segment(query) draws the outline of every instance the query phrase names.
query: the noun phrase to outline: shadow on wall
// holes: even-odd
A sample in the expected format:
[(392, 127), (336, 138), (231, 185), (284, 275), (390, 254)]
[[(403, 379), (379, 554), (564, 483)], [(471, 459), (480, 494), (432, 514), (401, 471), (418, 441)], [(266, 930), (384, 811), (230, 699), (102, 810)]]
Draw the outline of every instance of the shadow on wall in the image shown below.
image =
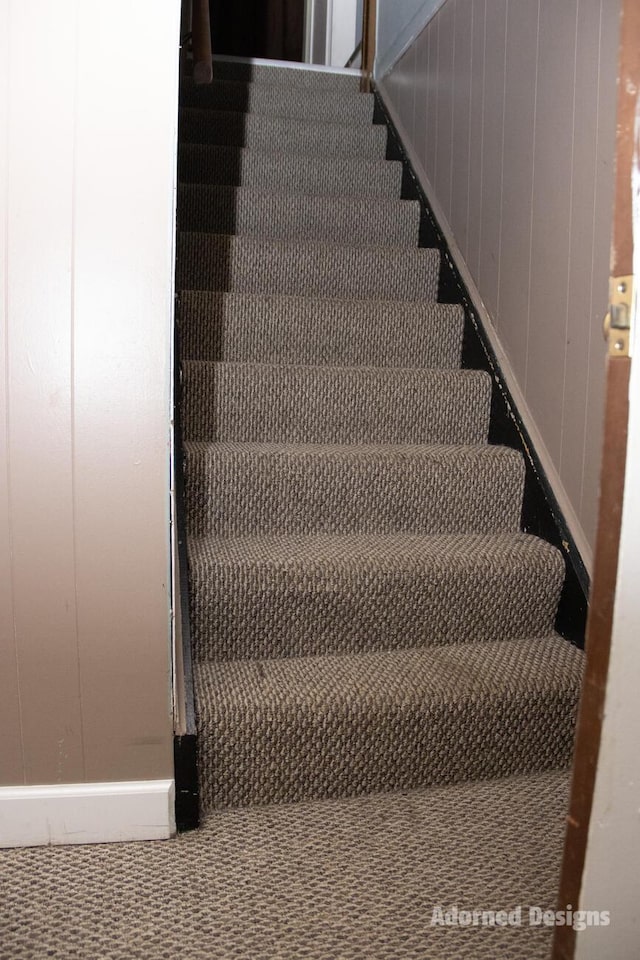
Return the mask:
[(304, 0), (236, 0), (231, 4), (226, 0), (210, 0), (210, 10), (213, 53), (219, 54), (289, 60), (302, 62), (303, 58), (304, 26)]

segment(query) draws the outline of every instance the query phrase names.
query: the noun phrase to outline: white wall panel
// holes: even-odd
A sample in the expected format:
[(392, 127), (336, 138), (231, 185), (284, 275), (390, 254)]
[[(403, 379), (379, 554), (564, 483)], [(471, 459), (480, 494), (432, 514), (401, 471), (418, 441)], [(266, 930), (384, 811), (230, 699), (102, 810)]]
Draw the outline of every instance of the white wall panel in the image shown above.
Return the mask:
[[(600, 332), (607, 301), (608, 254), (611, 218), (619, 0), (446, 0), (386, 76), (379, 75), (380, 86), (400, 120), (411, 151), (459, 249), (505, 357), (528, 427), (538, 438), (539, 452), (588, 567), (595, 538), (601, 435), (605, 346)], [(380, 34), (383, 63), (389, 37), (430, 5), (392, 5), (382, 1)], [(406, 123), (407, 84), (414, 86), (413, 123)]]
[(0, 785), (163, 780), (172, 776), (171, 676), (169, 629), (169, 480), (177, 105), (180, 2), (64, 0), (54, 4), (28, 0), (0, 3), (1, 296), (0, 483), (0, 706), (8, 749), (0, 753)]

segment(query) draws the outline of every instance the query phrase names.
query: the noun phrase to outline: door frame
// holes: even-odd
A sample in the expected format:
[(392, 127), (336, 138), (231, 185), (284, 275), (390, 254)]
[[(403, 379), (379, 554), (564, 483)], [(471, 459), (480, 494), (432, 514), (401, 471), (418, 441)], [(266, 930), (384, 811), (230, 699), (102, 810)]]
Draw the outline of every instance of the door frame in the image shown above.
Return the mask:
[[(566, 911), (570, 903), (575, 910), (585, 908), (585, 866), (602, 871), (609, 865), (592, 863), (590, 844), (595, 824), (594, 794), (600, 782), (613, 774), (607, 740), (603, 735), (616, 720), (611, 709), (616, 693), (617, 676), (610, 671), (611, 649), (625, 642), (624, 625), (620, 630), (619, 601), (633, 571), (620, 552), (621, 538), (624, 543), (628, 525), (640, 526), (640, 506), (635, 506), (631, 497), (624, 503), (625, 480), (637, 466), (640, 453), (629, 446), (630, 386), (632, 380), (633, 322), (638, 314), (633, 289), (634, 259), (634, 226), (633, 189), (638, 177), (637, 153), (640, 125), (640, 7), (635, 0), (621, 0), (621, 22), (619, 50), (615, 188), (611, 245), (610, 302), (622, 301), (622, 312), (612, 307), (614, 326), (609, 328), (605, 406), (605, 423), (597, 539), (586, 644), (586, 667), (577, 727), (573, 771), (558, 903), (558, 910)], [(553, 960), (567, 960), (588, 955), (588, 933), (578, 939), (573, 925), (555, 927)], [(623, 321), (626, 309), (632, 328), (629, 333), (615, 327)], [(625, 830), (632, 826), (621, 821), (612, 828)], [(640, 417), (640, 410), (634, 403), (630, 416)], [(600, 909), (610, 909), (612, 904), (601, 904)]]

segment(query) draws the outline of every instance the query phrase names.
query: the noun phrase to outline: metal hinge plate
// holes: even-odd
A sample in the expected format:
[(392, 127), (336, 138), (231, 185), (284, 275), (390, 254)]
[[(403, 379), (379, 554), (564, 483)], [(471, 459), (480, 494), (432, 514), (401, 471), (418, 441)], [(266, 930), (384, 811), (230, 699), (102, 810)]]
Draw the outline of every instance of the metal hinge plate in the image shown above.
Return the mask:
[(610, 277), (609, 298), (610, 302), (609, 309), (604, 321), (604, 336), (608, 343), (608, 351), (610, 357), (629, 357), (631, 333), (631, 321), (633, 301), (633, 276)]

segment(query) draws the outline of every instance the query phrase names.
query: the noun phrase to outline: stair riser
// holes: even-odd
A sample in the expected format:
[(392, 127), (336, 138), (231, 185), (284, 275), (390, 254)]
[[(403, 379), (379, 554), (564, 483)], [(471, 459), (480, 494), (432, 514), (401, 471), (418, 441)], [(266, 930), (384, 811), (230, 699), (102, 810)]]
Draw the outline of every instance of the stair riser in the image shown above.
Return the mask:
[[(335, 73), (331, 71), (301, 69), (219, 59), (214, 57), (213, 66), (214, 79), (234, 82), (266, 84), (270, 86), (282, 83), (285, 87), (300, 86), (308, 88), (319, 88), (350, 96), (359, 94), (360, 77), (356, 74)], [(185, 70), (188, 75), (192, 75), (193, 61), (188, 59), (185, 63)]]
[(463, 557), (445, 564), (435, 559), (382, 565), (371, 559), (357, 562), (292, 559), (289, 564), (225, 562), (223, 557), (207, 561), (199, 556), (191, 559), (191, 626), (195, 657), (200, 660), (262, 659), (377, 650), (493, 640), (497, 636), (516, 638), (549, 633), (552, 629), (563, 576), (562, 561), (509, 555), (491, 564)]
[(354, 533), (515, 533), (519, 526), (524, 476), (521, 457), (513, 452), (454, 458), (448, 462), (374, 455), (342, 457), (328, 453), (324, 457), (280, 454), (251, 454), (239, 448), (236, 454), (216, 455), (215, 449), (188, 448), (186, 469), (188, 523), (192, 536), (257, 534)]
[(239, 112), (254, 112), (266, 115), (284, 116), (306, 120), (313, 119), (350, 124), (372, 124), (374, 112), (374, 95), (362, 95), (356, 98), (338, 98), (329, 90), (288, 86), (281, 84), (245, 84), (221, 81), (208, 85), (197, 86), (187, 81), (182, 84), (180, 100), (182, 106)]
[(297, 237), (313, 241), (369, 245), (383, 244), (417, 246), (419, 234), (420, 212), (418, 202), (400, 201), (374, 206), (369, 200), (297, 196), (272, 195), (221, 187), (184, 186), (179, 192), (179, 230), (209, 232), (217, 234), (253, 235), (285, 240)]
[(183, 366), (183, 432), (186, 440), (201, 441), (261, 443), (362, 444), (476, 444), (486, 442), (489, 419), (491, 386), (488, 376), (472, 371), (426, 371), (406, 369), (379, 370), (363, 368), (283, 367), (264, 365), (185, 362)]
[(332, 244), (290, 243), (251, 238), (236, 238), (200, 233), (181, 233), (178, 238), (176, 284), (178, 289), (206, 290), (279, 295), (334, 297), (350, 299), (399, 299), (436, 301), (441, 257), (436, 250), (425, 249), (346, 247)]
[(179, 114), (179, 135), (181, 142), (186, 143), (232, 145), (263, 150), (279, 149), (291, 153), (365, 158), (383, 160), (386, 154), (387, 140), (386, 128), (382, 126), (357, 125), (345, 127), (339, 124), (297, 120), (278, 117), (265, 117), (255, 114), (242, 114), (223, 111), (210, 111), (185, 108)]
[(402, 703), (380, 710), (361, 697), (331, 712), (309, 713), (302, 704), (294, 705), (275, 720), (269, 713), (242, 718), (231, 711), (201, 729), (199, 740), (202, 808), (206, 811), (228, 807), (342, 797), (531, 772), (555, 768), (570, 763), (578, 695), (576, 690), (542, 696), (533, 714), (526, 699), (515, 696), (503, 700), (461, 703), (456, 705)]
[(464, 313), (458, 305), (398, 304), (381, 301), (352, 301), (348, 303), (339, 300), (284, 297), (264, 297), (189, 291), (182, 294), (180, 308), (180, 355), (183, 360), (191, 360), (294, 364), (365, 365), (454, 369), (460, 366)]
[(347, 158), (337, 159), (308, 156), (284, 155), (230, 147), (184, 144), (179, 148), (178, 167), (180, 181), (184, 183), (203, 183), (239, 186), (278, 192), (292, 192), (316, 195), (361, 195), (400, 198), (402, 183), (402, 165), (396, 161), (383, 161), (373, 162)]

